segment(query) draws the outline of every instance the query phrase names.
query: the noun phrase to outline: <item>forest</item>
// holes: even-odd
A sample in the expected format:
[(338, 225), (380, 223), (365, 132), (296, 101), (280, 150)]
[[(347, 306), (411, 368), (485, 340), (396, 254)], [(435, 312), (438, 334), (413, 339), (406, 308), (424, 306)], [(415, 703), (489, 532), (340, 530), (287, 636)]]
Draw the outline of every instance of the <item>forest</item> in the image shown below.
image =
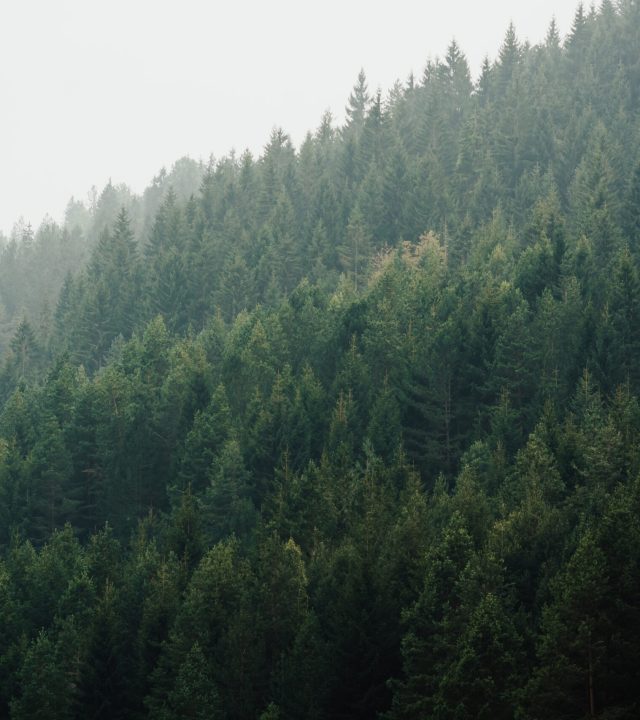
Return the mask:
[(570, 32), (562, 38), (553, 20), (541, 45), (525, 44), (510, 25), (494, 60), (486, 60), (476, 80), (458, 44), (383, 95), (369, 88), (364, 70), (356, 79), (341, 127), (327, 113), (297, 149), (283, 129), (274, 129), (260, 157), (233, 154), (204, 163), (184, 158), (159, 173), (141, 196), (113, 183), (67, 205), (64, 223), (18, 224), (0, 247), (0, 719), (397, 720), (632, 720), (640, 717), (640, 12), (639, 0), (603, 0), (596, 9), (578, 6)]

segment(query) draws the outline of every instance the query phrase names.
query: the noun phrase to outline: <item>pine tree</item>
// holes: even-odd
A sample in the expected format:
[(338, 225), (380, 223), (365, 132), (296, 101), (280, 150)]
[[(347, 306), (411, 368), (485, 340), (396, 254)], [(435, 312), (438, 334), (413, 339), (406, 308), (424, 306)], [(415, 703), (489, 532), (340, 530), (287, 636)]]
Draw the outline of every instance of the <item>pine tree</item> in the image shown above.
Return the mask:
[(607, 587), (607, 573), (606, 560), (592, 533), (587, 531), (581, 537), (577, 548), (562, 574), (555, 580), (553, 602), (545, 608), (537, 651), (539, 664), (528, 685), (529, 716), (536, 717), (541, 712), (558, 716), (579, 715), (593, 717), (600, 711), (606, 691), (601, 685), (600, 678), (605, 664), (607, 625), (607, 619), (602, 610)]
[(349, 98), (346, 110), (347, 118), (347, 128), (358, 140), (362, 132), (366, 115), (371, 101), (368, 91), (365, 73), (362, 68), (358, 75), (357, 81)]
[(225, 443), (232, 435), (231, 413), (224, 386), (220, 383), (214, 392), (209, 404), (206, 409), (196, 412), (193, 421), (193, 425), (186, 437), (183, 456), (179, 473), (182, 492), (188, 487), (198, 495), (208, 486), (208, 475), (211, 471), (215, 459), (221, 453)]
[(618, 383), (628, 383), (632, 392), (637, 392), (640, 387), (640, 378), (635, 361), (640, 351), (640, 282), (630, 252), (627, 250), (622, 252), (616, 260), (612, 278), (611, 289), (612, 295), (609, 307), (612, 325), (615, 362), (618, 372), (614, 380)]
[(611, 152), (604, 127), (600, 126), (594, 131), (588, 150), (577, 169), (572, 187), (572, 200), (575, 223), (575, 231), (578, 236), (584, 235), (593, 242), (595, 258), (597, 262), (607, 266), (620, 248), (621, 243), (619, 194), (618, 182), (612, 161)]
[(208, 662), (197, 640), (180, 666), (173, 687), (168, 695), (166, 705), (160, 712), (150, 714), (154, 720), (186, 719), (201, 720), (221, 720), (227, 716), (223, 711), (215, 683), (212, 678)]
[(34, 719), (61, 720), (74, 718), (74, 690), (65, 676), (64, 660), (60, 656), (60, 649), (45, 630), (41, 630), (37, 637), (32, 641), (24, 656), (24, 660), (20, 673), (20, 695), (11, 702), (11, 717), (20, 720)]
[(357, 293), (359, 284), (364, 284), (364, 273), (371, 255), (370, 237), (361, 208), (357, 204), (351, 213), (346, 230), (346, 236), (344, 242), (339, 249), (340, 266), (352, 281), (354, 289)]
[(239, 444), (235, 439), (225, 441), (209, 472), (210, 483), (203, 500), (203, 511), (209, 537), (215, 542), (235, 533), (239, 537), (245, 537), (254, 523), (254, 509), (249, 494), (249, 478), (244, 463)]

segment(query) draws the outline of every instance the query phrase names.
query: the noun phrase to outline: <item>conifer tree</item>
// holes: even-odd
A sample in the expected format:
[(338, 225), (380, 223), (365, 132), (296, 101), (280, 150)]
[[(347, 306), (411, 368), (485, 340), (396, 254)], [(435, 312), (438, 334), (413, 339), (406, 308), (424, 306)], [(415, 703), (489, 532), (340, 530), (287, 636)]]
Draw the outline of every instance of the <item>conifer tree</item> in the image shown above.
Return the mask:
[(358, 140), (362, 132), (366, 115), (371, 101), (368, 91), (365, 72), (362, 68), (358, 75), (357, 81), (349, 98), (346, 110), (348, 120), (347, 124), (347, 128)]

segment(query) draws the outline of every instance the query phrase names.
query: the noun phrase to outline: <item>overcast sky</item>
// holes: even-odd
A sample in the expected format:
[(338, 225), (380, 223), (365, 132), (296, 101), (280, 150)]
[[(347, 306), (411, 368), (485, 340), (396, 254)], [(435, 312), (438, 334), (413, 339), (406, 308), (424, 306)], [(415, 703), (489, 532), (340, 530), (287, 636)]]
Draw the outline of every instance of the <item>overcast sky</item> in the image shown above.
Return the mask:
[(307, 130), (315, 129), (328, 108), (341, 123), (346, 100), (361, 66), (366, 70), (370, 88), (388, 90), (396, 79), (421, 73), (427, 59), (442, 56), (454, 36), (466, 54), (475, 76), (485, 55), (495, 57), (510, 19), (515, 23), (519, 37), (534, 43), (541, 41), (554, 14), (563, 36), (569, 29), (578, 0), (383, 0), (325, 0), (318, 2), (291, 0), (0, 0), (0, 230), (7, 234), (20, 215), (37, 227), (46, 213), (59, 220), (71, 195), (84, 200), (91, 185), (102, 187), (110, 178), (140, 193), (158, 171), (185, 154), (197, 159), (227, 154), (232, 148), (259, 153), (274, 126), (282, 126), (298, 146)]

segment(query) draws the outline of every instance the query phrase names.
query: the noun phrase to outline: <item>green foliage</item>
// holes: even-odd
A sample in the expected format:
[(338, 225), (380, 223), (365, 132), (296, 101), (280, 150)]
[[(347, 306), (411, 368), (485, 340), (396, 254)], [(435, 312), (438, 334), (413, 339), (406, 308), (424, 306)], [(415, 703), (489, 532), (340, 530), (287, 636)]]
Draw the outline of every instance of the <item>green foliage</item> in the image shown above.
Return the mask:
[(36, 718), (61, 720), (74, 717), (72, 686), (66, 676), (61, 649), (51, 640), (46, 631), (42, 630), (26, 652), (20, 674), (21, 695), (11, 702), (11, 717), (17, 720)]
[(47, 222), (38, 231), (19, 223), (0, 257), (0, 717), (218, 718), (228, 720), (323, 718), (629, 718), (638, 716), (640, 475), (638, 208), (640, 173), (632, 138), (638, 138), (640, 16), (635, 1), (579, 10), (564, 44), (553, 22), (542, 46), (523, 44), (510, 25), (495, 62), (486, 61), (476, 84), (455, 41), (423, 74), (371, 97), (361, 71), (340, 129), (327, 114), (297, 150), (282, 129), (274, 129), (260, 158), (232, 155), (204, 166), (184, 159), (157, 176), (141, 197), (110, 183), (87, 204), (71, 201), (64, 228)]

